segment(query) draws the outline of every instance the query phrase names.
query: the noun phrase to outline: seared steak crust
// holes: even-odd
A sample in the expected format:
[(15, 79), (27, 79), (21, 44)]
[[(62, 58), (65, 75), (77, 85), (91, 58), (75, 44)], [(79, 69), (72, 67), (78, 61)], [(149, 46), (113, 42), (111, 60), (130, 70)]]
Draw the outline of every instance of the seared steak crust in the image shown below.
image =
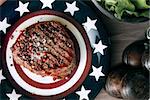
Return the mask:
[(30, 26), (24, 30), (23, 30), (21, 34), (18, 38), (15, 44), (13, 45), (12, 50), (14, 60), (18, 65), (23, 66), (27, 68), (31, 71), (37, 74), (44, 76), (50, 75), (54, 77), (54, 79), (61, 78), (61, 79), (67, 77), (72, 71), (76, 65), (76, 60), (74, 44), (70, 36), (69, 37), (70, 32), (72, 34), (67, 28), (60, 23), (55, 21), (46, 21), (44, 22), (39, 22), (35, 24)]

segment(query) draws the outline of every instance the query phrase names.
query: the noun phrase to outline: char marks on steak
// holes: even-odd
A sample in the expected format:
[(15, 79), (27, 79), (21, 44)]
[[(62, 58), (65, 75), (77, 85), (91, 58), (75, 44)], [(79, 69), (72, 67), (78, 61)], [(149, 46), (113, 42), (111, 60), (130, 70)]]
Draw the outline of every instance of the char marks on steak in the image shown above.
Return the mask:
[(69, 75), (76, 65), (76, 58), (74, 44), (70, 36), (69, 37), (70, 32), (72, 34), (67, 28), (60, 23), (55, 21), (46, 21), (44, 22), (39, 22), (35, 24), (30, 26), (23, 31), (22, 32), (18, 38), (16, 42), (13, 46), (12, 49), (14, 61), (19, 65), (23, 66), (27, 68), (31, 71), (37, 74), (44, 76), (50, 75), (54, 77), (55, 79), (60, 78), (64, 78)]

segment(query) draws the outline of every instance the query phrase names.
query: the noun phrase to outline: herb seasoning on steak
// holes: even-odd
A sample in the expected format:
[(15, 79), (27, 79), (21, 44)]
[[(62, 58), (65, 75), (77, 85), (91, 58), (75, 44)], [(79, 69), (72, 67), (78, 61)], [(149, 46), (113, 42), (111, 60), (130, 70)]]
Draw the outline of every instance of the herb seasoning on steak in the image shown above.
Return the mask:
[(63, 79), (69, 75), (70, 75), (73, 69), (77, 66), (76, 63), (76, 58), (74, 45), (73, 41), (69, 35), (69, 31), (71, 33), (67, 28), (60, 23), (55, 21), (46, 21), (44, 22), (39, 22), (26, 28), (25, 30), (21, 31), (21, 33), (16, 42), (13, 46), (12, 49), (13, 54), (13, 58), (16, 64), (26, 67), (26, 68), (35, 73), (42, 76), (49, 76), (47, 75), (53, 76), (54, 79)]

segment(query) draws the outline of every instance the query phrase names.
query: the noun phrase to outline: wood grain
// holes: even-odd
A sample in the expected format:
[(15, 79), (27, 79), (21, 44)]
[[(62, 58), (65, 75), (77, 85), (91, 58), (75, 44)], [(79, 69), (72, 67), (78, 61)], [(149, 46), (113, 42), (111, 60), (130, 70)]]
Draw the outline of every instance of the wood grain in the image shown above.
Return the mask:
[(116, 98), (109, 95), (108, 95), (104, 89), (102, 89), (98, 96), (97, 96), (95, 100), (121, 100), (123, 99)]

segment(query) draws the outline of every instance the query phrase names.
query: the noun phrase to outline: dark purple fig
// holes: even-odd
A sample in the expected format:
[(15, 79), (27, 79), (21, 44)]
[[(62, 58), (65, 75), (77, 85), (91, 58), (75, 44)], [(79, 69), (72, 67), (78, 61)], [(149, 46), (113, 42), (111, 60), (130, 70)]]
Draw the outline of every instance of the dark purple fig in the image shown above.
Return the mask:
[(143, 44), (147, 41), (145, 40), (139, 40), (141, 41), (137, 41), (129, 45), (124, 51), (122, 57), (122, 59), (124, 63), (133, 67), (141, 67), (142, 66), (142, 62), (141, 61), (142, 55), (145, 49), (145, 45)]
[(131, 70), (125, 75), (123, 80), (122, 81), (122, 89), (121, 94), (124, 99), (131, 100), (148, 100), (149, 96), (149, 88), (150, 90), (149, 83), (149, 74), (147, 70), (144, 70), (140, 69), (138, 70)]
[(120, 65), (116, 67), (117, 68), (112, 69), (108, 75), (105, 86), (106, 92), (110, 95), (114, 97), (121, 98), (122, 98), (121, 94), (122, 86), (122, 82), (123, 78), (127, 72), (128, 71), (127, 68), (121, 67), (126, 65)]

